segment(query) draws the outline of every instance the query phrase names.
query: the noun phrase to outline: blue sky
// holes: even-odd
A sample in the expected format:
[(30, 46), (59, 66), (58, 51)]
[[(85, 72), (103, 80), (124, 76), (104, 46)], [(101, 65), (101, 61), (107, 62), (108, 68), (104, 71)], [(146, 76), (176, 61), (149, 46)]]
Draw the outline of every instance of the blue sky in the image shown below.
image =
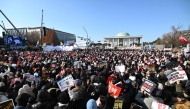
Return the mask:
[[(174, 26), (183, 25), (182, 31), (189, 28), (190, 24), (190, 0), (0, 0), (0, 8), (5, 14), (12, 22), (17, 28), (24, 27), (33, 27), (40, 26), (41, 20), (42, 8), (44, 11), (44, 22), (46, 27), (51, 28), (62, 31), (72, 33), (78, 36), (87, 37), (86, 33), (83, 28), (84, 26), (91, 40), (95, 41), (101, 40), (103, 43), (103, 37), (115, 36), (118, 32), (128, 32), (132, 36), (143, 35), (142, 41), (150, 42), (155, 40), (159, 37), (162, 37), (163, 34), (171, 31), (171, 26), (174, 25)], [(1, 13), (0, 16), (0, 21), (4, 22), (6, 28), (13, 28)], [(2, 29), (0, 29), (0, 34), (2, 33)]]

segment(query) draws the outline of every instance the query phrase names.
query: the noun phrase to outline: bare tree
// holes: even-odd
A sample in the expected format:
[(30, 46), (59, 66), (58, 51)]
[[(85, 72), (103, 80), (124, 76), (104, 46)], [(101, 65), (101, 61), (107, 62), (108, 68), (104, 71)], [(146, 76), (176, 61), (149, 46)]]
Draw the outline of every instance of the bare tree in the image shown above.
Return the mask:
[(28, 32), (27, 35), (28, 40), (30, 43), (30, 44), (35, 46), (36, 44), (40, 39), (40, 33), (37, 31), (31, 31), (33, 32)]

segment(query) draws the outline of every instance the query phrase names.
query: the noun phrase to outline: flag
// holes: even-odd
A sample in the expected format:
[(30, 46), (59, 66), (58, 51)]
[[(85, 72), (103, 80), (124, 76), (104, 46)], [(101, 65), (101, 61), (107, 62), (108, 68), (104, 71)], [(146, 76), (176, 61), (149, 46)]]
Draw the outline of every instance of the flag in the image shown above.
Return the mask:
[(152, 50), (152, 48), (150, 44), (148, 46), (149, 51), (150, 50)]
[(60, 46), (63, 46), (63, 42), (60, 42)]
[(55, 44), (51, 43), (52, 46), (55, 46), (53, 45)]
[(179, 42), (186, 44), (188, 44), (190, 42), (181, 35), (179, 38)]
[(71, 42), (72, 46), (74, 44), (74, 40), (72, 40)]

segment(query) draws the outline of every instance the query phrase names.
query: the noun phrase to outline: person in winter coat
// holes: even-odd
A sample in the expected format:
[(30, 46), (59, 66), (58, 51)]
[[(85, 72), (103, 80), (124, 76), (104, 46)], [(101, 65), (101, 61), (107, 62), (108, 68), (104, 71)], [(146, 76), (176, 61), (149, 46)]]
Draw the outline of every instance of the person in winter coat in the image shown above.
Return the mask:
[(16, 102), (18, 107), (26, 107), (27, 105), (28, 100), (31, 96), (28, 94), (27, 93), (23, 88), (20, 88), (18, 92), (18, 96), (16, 97), (15, 102)]
[(97, 109), (97, 104), (95, 100), (94, 99), (90, 99), (87, 103), (86, 105), (86, 109)]
[(53, 109), (56, 103), (57, 102), (52, 101), (51, 96), (46, 89), (42, 89), (40, 90), (39, 91), (37, 97), (37, 103), (36, 103), (32, 105), (32, 109)]
[(158, 91), (156, 92), (156, 96), (157, 96), (159, 97), (154, 97), (150, 95), (149, 97), (142, 98), (143, 94), (145, 93), (146, 94), (145, 90), (143, 89), (145, 88), (141, 88), (141, 89), (135, 97), (135, 100), (139, 103), (140, 103), (141, 106), (142, 104), (143, 109), (151, 109), (152, 102), (155, 101), (162, 103), (163, 103), (163, 100), (160, 98), (159, 98), (161, 95), (160, 91)]
[(129, 109), (130, 108), (131, 98), (129, 94), (127, 92), (129, 91), (130, 87), (129, 86), (131, 85), (127, 84), (123, 83), (124, 84), (118, 84), (117, 86), (121, 88), (122, 88), (120, 93), (118, 97), (116, 99), (115, 97), (115, 102), (117, 100), (122, 101), (122, 109)]
[(82, 83), (80, 79), (76, 79), (74, 82), (74, 88), (72, 90), (70, 85), (68, 88), (68, 92), (70, 99), (75, 99), (76, 98), (76, 94), (77, 94), (80, 87)]
[(59, 94), (58, 99), (58, 103), (56, 107), (53, 109), (70, 109), (68, 107), (70, 100), (69, 95), (67, 91), (63, 91), (63, 92)]
[(0, 102), (2, 102), (8, 100), (8, 99), (2, 91), (5, 89), (3, 89), (5, 85), (4, 82), (0, 82)]

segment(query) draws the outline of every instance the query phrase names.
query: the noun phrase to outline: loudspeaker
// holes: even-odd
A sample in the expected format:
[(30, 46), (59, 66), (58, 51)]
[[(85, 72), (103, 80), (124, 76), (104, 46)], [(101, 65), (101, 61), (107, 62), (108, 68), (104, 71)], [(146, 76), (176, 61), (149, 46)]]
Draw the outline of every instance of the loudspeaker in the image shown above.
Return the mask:
[(5, 32), (2, 32), (2, 36), (4, 37), (5, 36)]
[(43, 27), (44, 36), (46, 36), (46, 29), (47, 28)]

